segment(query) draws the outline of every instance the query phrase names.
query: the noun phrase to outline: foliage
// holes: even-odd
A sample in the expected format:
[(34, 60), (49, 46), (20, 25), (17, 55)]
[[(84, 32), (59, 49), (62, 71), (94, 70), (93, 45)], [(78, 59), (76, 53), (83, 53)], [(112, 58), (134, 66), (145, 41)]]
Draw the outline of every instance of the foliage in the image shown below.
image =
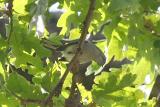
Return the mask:
[[(27, 107), (37, 107), (39, 103), (37, 105), (36, 101), (45, 99), (56, 85), (67, 67), (66, 62), (56, 61), (54, 62), (49, 59), (52, 55), (52, 51), (44, 47), (42, 43), (42, 38), (48, 38), (56, 45), (61, 45), (61, 41), (66, 34), (71, 34), (70, 38), (71, 40), (79, 38), (88, 9), (90, 2), (89, 0), (13, 0), (13, 10), (12, 12), (13, 28), (10, 22), (6, 27), (6, 32), (7, 38), (10, 36), (7, 40), (4, 35), (0, 35), (0, 105), (6, 107), (15, 107), (27, 104)], [(107, 62), (114, 56), (118, 61), (126, 57), (134, 62), (131, 64), (122, 66), (120, 69), (111, 69), (111, 72), (105, 72), (95, 77), (94, 81), (95, 83), (90, 91), (86, 90), (82, 84), (78, 84), (82, 98), (81, 103), (87, 107), (153, 107), (155, 103), (155, 99), (148, 99), (149, 96), (142, 90), (140, 88), (144, 83), (147, 88), (151, 88), (155, 80), (155, 75), (156, 67), (159, 67), (160, 61), (160, 12), (157, 10), (160, 5), (160, 1), (158, 0), (96, 0), (96, 4), (93, 16), (92, 21), (89, 27), (89, 33), (96, 33), (100, 28), (102, 24), (111, 19), (111, 23), (104, 28), (103, 33), (107, 39), (103, 42), (97, 43), (97, 46), (104, 52), (107, 47), (109, 52), (106, 54)], [(65, 9), (65, 13), (63, 13), (58, 21), (57, 26), (62, 28), (59, 35), (55, 37), (53, 36), (57, 34), (49, 34), (43, 25), (44, 31), (40, 33), (37, 22), (39, 18), (43, 19), (42, 24), (47, 22), (51, 16), (48, 11), (50, 6), (57, 1), (60, 3), (60, 8)], [(62, 93), (59, 97), (53, 97), (53, 105), (56, 107), (63, 107), (65, 103), (65, 99), (67, 99), (69, 95), (69, 90), (66, 89), (71, 86), (71, 80), (72, 74), (69, 74), (63, 86)], [(28, 71), (26, 72), (34, 76), (31, 82), (18, 73), (19, 68), (23, 72)], [(2, 8), (5, 2), (10, 2), (10, 0), (0, 0), (0, 12), (3, 12)], [(145, 79), (148, 74), (153, 82), (147, 84), (145, 83)], [(34, 100), (33, 103), (24, 103), (22, 99), (29, 99)], [(97, 70), (97, 65), (93, 65), (91, 70)], [(48, 58), (46, 63), (44, 65), (44, 58)], [(75, 27), (72, 30), (71, 27)]]

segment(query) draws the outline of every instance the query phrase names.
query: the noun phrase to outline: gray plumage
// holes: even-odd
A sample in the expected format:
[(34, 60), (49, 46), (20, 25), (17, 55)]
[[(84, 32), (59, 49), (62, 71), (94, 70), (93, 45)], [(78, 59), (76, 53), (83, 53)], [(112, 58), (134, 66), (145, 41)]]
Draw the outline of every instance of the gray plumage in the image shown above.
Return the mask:
[[(106, 58), (102, 51), (95, 45), (93, 43), (89, 42), (85, 42), (84, 45), (83, 50), (82, 48), (82, 52), (79, 58), (80, 65), (81, 64), (87, 63), (93, 60), (94, 61), (99, 65), (104, 65), (106, 60)], [(64, 48), (63, 52), (62, 53), (64, 57), (65, 57), (67, 61), (70, 61), (74, 56), (76, 52), (78, 44), (74, 44), (70, 45)]]

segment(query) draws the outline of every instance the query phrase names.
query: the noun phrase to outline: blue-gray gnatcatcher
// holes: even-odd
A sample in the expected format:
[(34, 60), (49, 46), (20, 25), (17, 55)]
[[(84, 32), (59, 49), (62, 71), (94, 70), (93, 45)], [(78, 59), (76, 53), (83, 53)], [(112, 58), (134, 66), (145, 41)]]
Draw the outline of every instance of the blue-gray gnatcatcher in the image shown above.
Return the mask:
[[(106, 61), (106, 58), (104, 54), (96, 45), (91, 42), (87, 41), (85, 41), (84, 46), (82, 49), (82, 52), (78, 59), (80, 64), (82, 64), (87, 63), (91, 61), (95, 61), (98, 65), (104, 65)], [(71, 43), (64, 46), (58, 49), (58, 50), (62, 51), (62, 53), (63, 57), (68, 61), (72, 61), (71, 60), (74, 56), (77, 50), (78, 46), (78, 42), (74, 42), (76, 43)]]

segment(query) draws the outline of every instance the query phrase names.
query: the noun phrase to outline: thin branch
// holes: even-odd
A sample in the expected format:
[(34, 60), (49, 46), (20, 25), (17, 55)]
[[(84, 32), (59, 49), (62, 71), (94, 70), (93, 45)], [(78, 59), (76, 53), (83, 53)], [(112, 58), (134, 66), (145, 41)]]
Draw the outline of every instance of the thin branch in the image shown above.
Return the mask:
[(7, 6), (8, 11), (7, 14), (10, 18), (10, 30), (7, 41), (8, 43), (9, 44), (11, 36), (13, 32), (13, 12), (12, 14), (13, 10), (13, 0), (9, 0), (8, 7)]
[[(80, 50), (82, 48), (87, 34), (88, 33), (88, 29), (89, 27), (93, 16), (93, 12), (95, 8), (96, 0), (90, 0), (90, 4), (88, 12), (83, 24), (82, 33), (81, 34), (79, 46)], [(78, 51), (77, 50), (77, 52), (78, 52)]]
[(76, 82), (78, 81), (75, 80), (76, 78), (75, 74), (76, 75), (75, 73), (72, 77), (72, 83), (70, 91), (70, 95), (69, 96), (65, 101), (65, 107), (82, 107), (81, 100), (82, 99), (81, 94), (78, 88)]
[[(102, 72), (107, 71), (105, 72), (110, 72), (110, 68), (120, 68), (124, 65), (126, 64), (130, 64), (133, 62), (129, 60), (130, 59), (125, 58), (119, 61), (115, 60), (114, 61), (115, 57), (114, 55), (111, 59), (105, 66), (102, 70)], [(101, 72), (100, 71), (100, 73), (101, 73)]]
[(21, 99), (21, 102), (24, 104), (34, 103), (41, 104), (42, 100), (38, 100), (30, 99)]
[(78, 58), (79, 57), (84, 44), (85, 39), (88, 32), (88, 29), (90, 25), (92, 19), (93, 13), (95, 6), (96, 0), (90, 0), (90, 5), (88, 11), (88, 12), (84, 21), (81, 35), (80, 40), (78, 46), (78, 48), (75, 55), (70, 62), (69, 65), (66, 70), (59, 82), (53, 90), (52, 89), (49, 95), (45, 100), (42, 105), (45, 106), (51, 101), (53, 96), (56, 95), (54, 96), (59, 96), (59, 95), (61, 92), (63, 85), (64, 82), (70, 70), (72, 70), (72, 69), (77, 62)]

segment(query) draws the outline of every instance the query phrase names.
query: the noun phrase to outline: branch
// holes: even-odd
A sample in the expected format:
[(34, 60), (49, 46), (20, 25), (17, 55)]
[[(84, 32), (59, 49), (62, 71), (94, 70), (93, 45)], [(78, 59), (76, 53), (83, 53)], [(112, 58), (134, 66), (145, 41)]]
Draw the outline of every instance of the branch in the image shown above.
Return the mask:
[[(79, 48), (82, 48), (87, 34), (88, 33), (88, 29), (90, 25), (90, 23), (92, 19), (93, 13), (95, 6), (96, 0), (90, 0), (90, 4), (88, 12), (86, 17), (84, 21), (82, 31), (80, 39)], [(77, 52), (78, 52), (78, 51), (77, 50)]]
[(110, 63), (106, 64), (102, 71), (102, 72), (107, 71), (108, 72), (109, 71), (110, 73), (110, 70), (108, 69), (113, 68), (121, 68), (122, 66), (122, 65), (126, 64), (130, 64), (133, 62), (129, 60), (130, 59), (125, 58), (119, 61), (113, 59), (116, 57), (114, 55), (109, 62)]
[(72, 83), (70, 91), (70, 95), (69, 95), (68, 99), (65, 100), (65, 107), (83, 107), (81, 101), (81, 97), (82, 99), (81, 94), (76, 84), (76, 79), (75, 81), (76, 77), (74, 74), (72, 77)]
[(95, 6), (95, 4), (96, 0), (90, 0), (90, 4), (88, 12), (86, 17), (83, 23), (82, 34), (81, 32), (80, 42), (79, 40), (78, 48), (75, 55), (70, 62), (69, 65), (66, 70), (59, 82), (56, 86), (56, 87), (52, 89), (49, 95), (45, 100), (42, 105), (45, 106), (51, 101), (53, 96), (56, 95), (54, 96), (59, 96), (61, 92), (63, 85), (64, 82), (69, 72), (69, 71), (73, 71), (73, 69), (76, 64), (78, 60), (78, 56), (79, 58), (81, 51), (82, 53), (82, 50), (86, 36), (88, 32), (88, 29), (90, 25), (92, 19), (93, 13)]
[(158, 76), (156, 78), (153, 86), (149, 96), (149, 99), (153, 99), (155, 97), (156, 98), (156, 102), (155, 107), (159, 107), (160, 105), (160, 84), (159, 86), (160, 80), (160, 75), (156, 75)]
[(12, 14), (13, 10), (13, 0), (9, 0), (8, 6), (7, 9), (8, 9), (7, 14), (10, 18), (10, 30), (7, 41), (8, 43), (8, 45), (13, 31), (13, 12)]

